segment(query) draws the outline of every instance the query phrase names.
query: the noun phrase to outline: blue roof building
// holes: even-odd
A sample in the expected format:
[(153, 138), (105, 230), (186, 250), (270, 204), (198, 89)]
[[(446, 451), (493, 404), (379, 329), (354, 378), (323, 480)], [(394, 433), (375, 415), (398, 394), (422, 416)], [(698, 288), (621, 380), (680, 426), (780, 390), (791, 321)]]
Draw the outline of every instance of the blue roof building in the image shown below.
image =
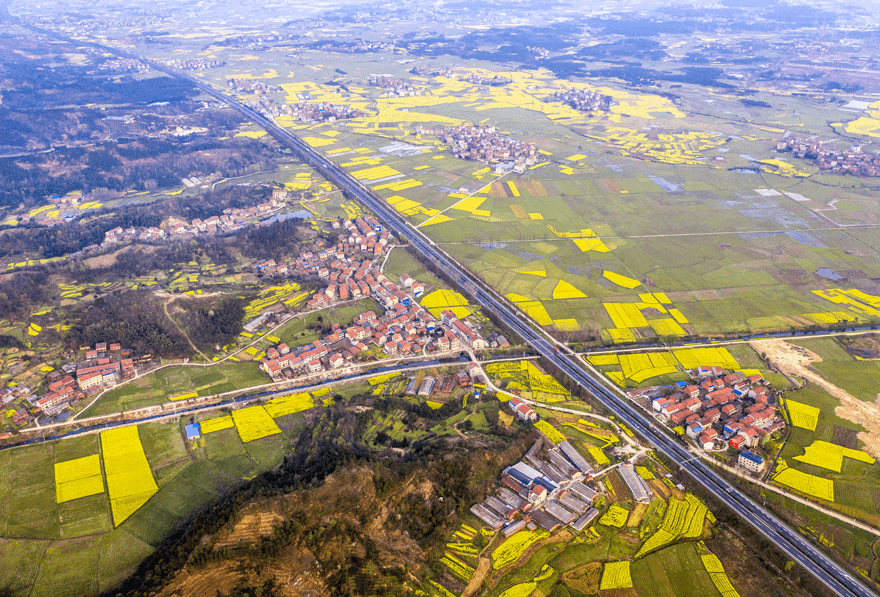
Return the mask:
[(188, 440), (192, 440), (199, 439), (201, 435), (199, 422), (194, 424), (185, 425), (185, 433)]

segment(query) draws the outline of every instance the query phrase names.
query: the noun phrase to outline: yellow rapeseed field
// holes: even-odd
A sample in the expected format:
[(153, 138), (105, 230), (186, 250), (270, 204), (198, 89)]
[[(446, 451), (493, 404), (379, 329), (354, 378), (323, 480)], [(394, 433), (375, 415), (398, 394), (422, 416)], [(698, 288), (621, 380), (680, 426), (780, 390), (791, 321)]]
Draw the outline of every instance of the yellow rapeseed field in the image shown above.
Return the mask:
[(520, 583), (509, 588), (499, 595), (499, 597), (529, 597), (535, 590), (537, 583), (533, 581), (532, 582)]
[(266, 131), (243, 131), (236, 134), (235, 137), (244, 137), (254, 139), (259, 139), (268, 134)]
[(254, 406), (233, 411), (232, 417), (241, 440), (246, 443), (272, 435), (280, 433), (280, 429), (263, 406)]
[(543, 420), (539, 420), (534, 425), (535, 428), (546, 436), (551, 441), (557, 444), (565, 440), (565, 436), (558, 431), (549, 423)]
[(606, 454), (598, 447), (592, 445), (588, 445), (588, 450), (591, 456), (596, 462), (598, 466), (603, 467), (609, 465), (610, 461)]
[(445, 565), (448, 569), (456, 575), (468, 581), (473, 575), (474, 569), (463, 562), (453, 555), (447, 552), (440, 560), (441, 563)]
[(592, 365), (598, 366), (617, 365), (619, 362), (618, 356), (614, 354), (610, 354), (606, 355), (598, 355), (590, 356), (588, 360)]
[(798, 427), (814, 431), (818, 423), (820, 411), (819, 408), (788, 399), (784, 399), (783, 403), (790, 415), (792, 425)]
[(200, 422), (200, 430), (202, 434), (207, 434), (234, 427), (234, 422), (230, 416), (223, 416), (217, 418), (206, 420)]
[(709, 573), (713, 583), (722, 595), (722, 597), (739, 597), (738, 593), (730, 582), (718, 557), (715, 554), (701, 555), (702, 562), (707, 572)]
[(846, 124), (845, 130), (850, 133), (867, 136), (880, 138), (880, 120), (875, 118), (861, 117), (856, 120), (850, 122)]
[(457, 292), (451, 290), (439, 289), (421, 298), (420, 304), (432, 314), (435, 318), (439, 319), (444, 310), (450, 310), (459, 318), (463, 318), (469, 316), (471, 312), (468, 301), (464, 296)]
[(272, 399), (265, 405), (265, 409), (271, 417), (276, 418), (310, 409), (315, 406), (311, 397), (306, 391)]
[(869, 464), (873, 464), (876, 460), (863, 451), (847, 448), (821, 440), (816, 440), (811, 445), (806, 447), (804, 455), (794, 457), (795, 460), (837, 472), (841, 472), (844, 457), (854, 459)]
[(700, 347), (701, 348), (677, 349), (672, 352), (682, 366), (687, 369), (693, 369), (703, 366), (715, 366), (730, 370), (735, 370), (739, 369), (739, 364), (733, 357), (726, 348)]
[(629, 289), (635, 288), (641, 284), (638, 280), (633, 279), (611, 271), (604, 271), (603, 276), (616, 285)]
[(605, 565), (601, 579), (600, 586), (600, 590), (607, 590), (633, 588), (633, 584), (630, 572), (630, 561), (622, 561), (620, 562), (612, 562)]
[[(805, 473), (786, 466), (781, 471), (774, 476), (773, 480), (781, 484), (785, 485), (805, 494), (821, 499), (834, 502), (834, 489), (832, 480)], [(780, 466), (785, 464), (781, 461)]]
[(697, 498), (691, 494), (687, 494), (684, 500), (670, 499), (660, 528), (644, 542), (635, 557), (638, 558), (673, 541), (678, 537), (693, 538), (699, 538), (702, 534), (705, 521), (707, 517), (713, 520), (706, 506)]
[(129, 426), (105, 431), (100, 434), (103, 459), (113, 518), (115, 527), (120, 524), (144, 504), (158, 489), (142, 446), (137, 426)]
[(522, 554), (533, 544), (549, 536), (548, 532), (541, 530), (533, 531), (521, 531), (513, 535), (507, 539), (497, 548), (493, 552), (491, 556), (493, 569), (498, 569), (517, 561)]
[(664, 352), (656, 352), (652, 353), (633, 353), (620, 355), (619, 360), (621, 367), (624, 376), (638, 383), (650, 378), (676, 372), (675, 359), (672, 354)]
[(587, 298), (587, 295), (571, 284), (561, 279), (555, 288), (552, 295), (554, 300), (560, 300), (582, 298)]
[(622, 528), (628, 519), (630, 512), (616, 504), (612, 504), (599, 520), (599, 524), (618, 528)]
[(647, 320), (641, 312), (641, 306), (645, 303), (603, 303), (603, 306), (606, 310), (614, 324), (615, 328), (620, 329), (644, 327), (648, 325)]
[(545, 270), (518, 270), (517, 273), (521, 274), (534, 276), (539, 277), (546, 278), (547, 275)]
[(56, 502), (60, 503), (104, 492), (104, 485), (99, 456), (95, 454), (90, 456), (62, 462), (55, 464)]
[(650, 320), (648, 323), (658, 336), (685, 336), (686, 332), (675, 319), (669, 318), (662, 318), (664, 319)]

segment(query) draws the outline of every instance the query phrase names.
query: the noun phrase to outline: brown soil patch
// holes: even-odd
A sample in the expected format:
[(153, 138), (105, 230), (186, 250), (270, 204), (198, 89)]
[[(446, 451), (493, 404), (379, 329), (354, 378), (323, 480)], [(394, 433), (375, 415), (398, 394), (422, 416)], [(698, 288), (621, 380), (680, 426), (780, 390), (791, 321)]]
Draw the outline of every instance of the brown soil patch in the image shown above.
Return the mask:
[(88, 269), (98, 269), (110, 267), (116, 264), (118, 256), (133, 250), (137, 250), (146, 253), (154, 253), (157, 247), (138, 245), (136, 249), (132, 247), (126, 247), (114, 252), (86, 259), (82, 263)]
[(543, 196), (547, 196), (547, 192), (540, 181), (534, 180), (531, 184), (531, 195), (538, 197)]
[(256, 544), (259, 538), (271, 535), (276, 524), (283, 521), (283, 517), (278, 513), (270, 511), (259, 511), (246, 514), (241, 519), (234, 527), (232, 531), (219, 536), (215, 545), (215, 550), (227, 547), (235, 547), (242, 542), (251, 545)]
[(668, 499), (671, 493), (670, 489), (659, 479), (648, 480), (649, 487), (654, 491), (655, 495), (656, 494), (664, 500), (664, 501)]
[(614, 470), (607, 475), (606, 479), (610, 484), (612, 488), (616, 499), (622, 501), (632, 500), (633, 497), (630, 491), (616, 470)]
[(529, 217), (527, 213), (521, 205), (513, 205), (513, 204), (509, 206), (515, 217), (522, 219), (524, 219)]
[(880, 398), (875, 404), (860, 400), (825, 379), (809, 368), (811, 363), (822, 361), (821, 357), (806, 349), (781, 340), (772, 339), (749, 342), (758, 353), (766, 353), (769, 360), (784, 372), (806, 379), (822, 388), (841, 402), (835, 410), (835, 415), (862, 426), (867, 431), (858, 434), (858, 439), (864, 443), (866, 451), (874, 457), (880, 459)]
[(858, 433), (854, 430), (849, 429), (838, 426), (834, 426), (831, 441), (831, 443), (844, 447), (852, 449), (858, 449)]
[[(240, 582), (243, 576), (254, 578), (253, 572), (243, 575), (242, 568), (253, 568), (254, 560), (243, 558), (211, 563), (192, 570), (185, 568), (175, 575), (174, 580), (159, 593), (159, 597), (202, 597), (206, 595), (214, 595), (219, 590), (227, 594)], [(280, 593), (286, 597), (322, 597), (327, 595), (327, 588), (323, 583), (313, 555), (310, 551), (292, 545), (284, 556), (273, 560), (270, 570), (263, 571), (266, 578), (274, 576), (279, 585)]]
[(502, 182), (493, 182), (489, 191), (487, 195), (491, 198), (503, 198), (508, 196), (506, 189), (506, 185)]
[(562, 579), (564, 584), (588, 595), (596, 594), (598, 592), (602, 569), (602, 564), (598, 562), (592, 562), (563, 574)]
[(637, 528), (640, 524), (648, 508), (648, 504), (640, 502), (636, 504), (631, 512), (626, 524), (626, 528)]
[(240, 575), (234, 567), (227, 562), (222, 563), (212, 563), (191, 573), (186, 571), (179, 573), (173, 582), (163, 591), (163, 595), (178, 595), (182, 597), (198, 597), (217, 590), (227, 591), (237, 584)]
[(638, 597), (638, 593), (636, 589), (632, 588), (628, 589), (616, 589), (606, 590), (602, 592), (604, 597)]
[(611, 179), (600, 179), (600, 181), (605, 188), (611, 193), (618, 194), (620, 193), (622, 189), (617, 183), (617, 182)]

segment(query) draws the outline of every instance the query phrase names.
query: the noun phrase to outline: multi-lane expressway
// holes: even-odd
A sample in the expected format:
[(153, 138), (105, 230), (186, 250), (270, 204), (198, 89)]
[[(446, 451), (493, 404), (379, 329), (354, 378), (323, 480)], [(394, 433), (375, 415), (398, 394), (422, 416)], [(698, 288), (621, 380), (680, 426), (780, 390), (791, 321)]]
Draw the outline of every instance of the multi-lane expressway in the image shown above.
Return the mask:
[(477, 302), (490, 311), (520, 336), (539, 353), (590, 393), (618, 418), (691, 476), (699, 484), (739, 515), (757, 531), (812, 574), (837, 595), (844, 597), (876, 597), (873, 592), (794, 530), (725, 480), (721, 475), (652, 423), (639, 409), (611, 390), (592, 374), (577, 357), (553, 341), (516, 309), (443, 251), (432, 241), (340, 167), (313, 149), (300, 139), (250, 107), (193, 77), (181, 73), (154, 62), (152, 66), (173, 76), (186, 78), (206, 93), (238, 110), (264, 128), (306, 160), (323, 175), (370, 209), (391, 229), (409, 239), (414, 249), (443, 270), (459, 285), (474, 296)]

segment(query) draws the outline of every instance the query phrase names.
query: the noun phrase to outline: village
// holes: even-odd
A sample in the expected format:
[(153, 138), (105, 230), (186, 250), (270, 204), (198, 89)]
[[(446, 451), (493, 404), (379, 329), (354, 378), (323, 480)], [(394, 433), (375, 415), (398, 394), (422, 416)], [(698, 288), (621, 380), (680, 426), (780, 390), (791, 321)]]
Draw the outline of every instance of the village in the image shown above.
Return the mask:
[(261, 82), (250, 79), (237, 79), (233, 78), (228, 80), (227, 85), (228, 87), (238, 93), (242, 93), (258, 95), (264, 95), (275, 92), (279, 90), (277, 87), (265, 84)]
[(170, 219), (160, 227), (126, 228), (117, 227), (106, 232), (101, 248), (105, 248), (114, 244), (136, 240), (146, 242), (152, 242), (175, 236), (183, 237), (208, 236), (238, 230), (258, 219), (273, 215), (285, 207), (290, 193), (284, 189), (274, 189), (270, 200), (248, 208), (226, 208), (221, 216), (213, 216), (204, 220), (197, 218), (189, 222), (180, 218)]
[(537, 149), (532, 145), (497, 133), (495, 126), (469, 126), (445, 127), (441, 129), (429, 128), (420, 125), (415, 128), (416, 134), (431, 135), (441, 137), (444, 142), (448, 144), (453, 154), (459, 159), (470, 159), (484, 164), (495, 161), (509, 164), (517, 172), (524, 172), (526, 167), (533, 165), (537, 162)]
[(151, 366), (153, 355), (134, 355), (131, 348), (123, 348), (120, 343), (99, 342), (94, 347), (86, 346), (79, 348), (84, 358), (65, 364), (60, 370), (56, 369), (48, 372), (39, 388), (32, 388), (24, 384), (10, 385), (0, 390), (0, 406), (6, 407), (11, 413), (12, 422), (19, 427), (26, 426), (39, 418), (42, 423), (63, 421), (72, 414), (68, 409), (84, 398), (93, 397), (105, 389), (113, 387), (122, 381), (133, 378), (139, 368)]
[(423, 77), (435, 77), (440, 76), (450, 78), (454, 77), (453, 71), (448, 68), (438, 68), (430, 69), (422, 67), (414, 67), (408, 71), (412, 74)]
[(367, 80), (368, 84), (381, 88), (386, 92), (384, 95), (390, 97), (404, 97), (421, 96), (423, 93), (422, 89), (415, 87), (411, 81), (407, 79), (399, 79), (391, 75), (370, 75)]
[(822, 142), (817, 138), (808, 139), (793, 137), (787, 137), (777, 142), (776, 147), (777, 152), (791, 152), (796, 158), (814, 160), (821, 170), (827, 170), (834, 174), (848, 174), (857, 176), (872, 177), (880, 176), (880, 153), (862, 153), (858, 148), (843, 152), (829, 149), (822, 148)]
[(205, 59), (194, 59), (190, 60), (172, 60), (166, 61), (166, 65), (183, 70), (202, 70), (218, 68), (225, 66), (225, 61), (215, 59), (211, 60)]
[(307, 93), (296, 94), (301, 101), (296, 104), (280, 104), (268, 98), (260, 98), (251, 102), (250, 106), (267, 116), (273, 118), (284, 116), (291, 117), (297, 121), (311, 123), (334, 122), (338, 120), (356, 118), (364, 116), (364, 112), (342, 105), (336, 105), (325, 102), (309, 102), (311, 95)]
[(503, 86), (511, 83), (511, 79), (499, 75), (495, 75), (491, 77), (486, 77), (473, 73), (464, 79), (464, 81), (477, 85), (486, 86)]
[(679, 382), (673, 387), (651, 387), (627, 391), (629, 398), (653, 413), (654, 417), (692, 439), (697, 447), (705, 451), (715, 451), (729, 448), (741, 452), (738, 464), (753, 472), (761, 472), (764, 467), (763, 457), (748, 450), (758, 446), (763, 438), (785, 427), (785, 423), (779, 415), (775, 394), (759, 372), (748, 377), (741, 372), (728, 373), (721, 368), (704, 366), (688, 372), (691, 382)]
[(328, 42), (318, 43), (313, 46), (314, 49), (323, 51), (345, 53), (353, 54), (380, 51), (390, 47), (394, 44), (388, 42), (370, 41), (361, 41), (341, 42)]
[(551, 99), (565, 104), (576, 110), (590, 114), (601, 111), (607, 110), (612, 104), (613, 99), (609, 96), (585, 89), (563, 89), (555, 92), (550, 98)]
[[(381, 316), (369, 310), (356, 317), (354, 323), (346, 328), (334, 323), (329, 334), (309, 344), (291, 350), (285, 343), (269, 349), (260, 367), (274, 380), (339, 368), (370, 355), (369, 346), (374, 346), (386, 356), (408, 356), (420, 353), (456, 351), (464, 346), (475, 351), (484, 350), (488, 344), (479, 332), (448, 310), (443, 311), (439, 322), (414, 301), (425, 293), (425, 285), (406, 274), (400, 276), (399, 285), (382, 274), (377, 261), (365, 257), (378, 257), (385, 251), (391, 238), (387, 230), (372, 216), (364, 216), (354, 220), (333, 221), (332, 227), (344, 229), (348, 234), (340, 233), (336, 247), (304, 252), (284, 269), (285, 273), (297, 277), (317, 277), (328, 282), (327, 286), (315, 293), (305, 307), (310, 310), (326, 308), (336, 303), (369, 296), (386, 310)], [(259, 271), (278, 275), (280, 266), (273, 262), (257, 264)], [(261, 321), (253, 321), (248, 326), (260, 325)]]

